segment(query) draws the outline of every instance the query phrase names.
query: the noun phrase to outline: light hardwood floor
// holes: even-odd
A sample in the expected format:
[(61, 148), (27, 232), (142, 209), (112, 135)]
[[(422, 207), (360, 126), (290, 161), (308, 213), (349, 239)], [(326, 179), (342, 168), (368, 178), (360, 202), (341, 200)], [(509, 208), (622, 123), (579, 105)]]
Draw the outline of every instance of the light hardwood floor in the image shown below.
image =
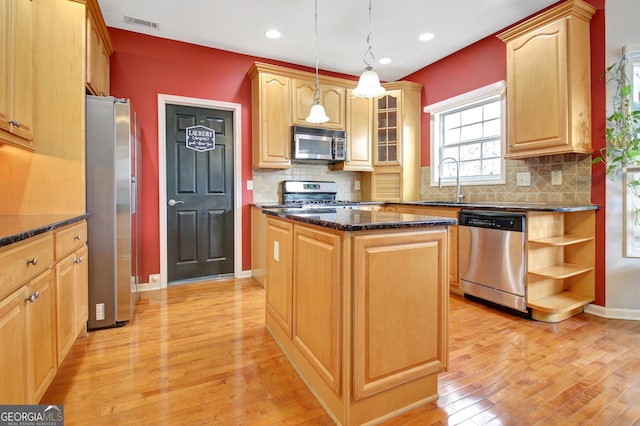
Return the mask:
[[(264, 290), (251, 279), (181, 285), (143, 294), (133, 321), (123, 328), (94, 331), (76, 341), (41, 404), (64, 404), (67, 425), (301, 425), (329, 425), (334, 424), (303, 383), (264, 327)], [(640, 422), (640, 322), (609, 320), (582, 314), (557, 324), (550, 324), (521, 319), (455, 296), (450, 297), (450, 370), (439, 377), (439, 400), (415, 409), (387, 422), (391, 425), (493, 424), (498, 425), (629, 425)]]

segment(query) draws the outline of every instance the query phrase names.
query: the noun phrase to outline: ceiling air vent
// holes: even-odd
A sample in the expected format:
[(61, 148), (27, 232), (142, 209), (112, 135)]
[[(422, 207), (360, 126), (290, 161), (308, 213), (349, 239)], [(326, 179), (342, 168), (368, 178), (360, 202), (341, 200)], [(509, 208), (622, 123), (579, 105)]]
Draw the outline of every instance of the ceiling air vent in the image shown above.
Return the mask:
[(130, 16), (125, 15), (124, 18), (125, 23), (144, 26), (156, 29), (160, 28), (159, 27), (159, 23), (146, 20)]

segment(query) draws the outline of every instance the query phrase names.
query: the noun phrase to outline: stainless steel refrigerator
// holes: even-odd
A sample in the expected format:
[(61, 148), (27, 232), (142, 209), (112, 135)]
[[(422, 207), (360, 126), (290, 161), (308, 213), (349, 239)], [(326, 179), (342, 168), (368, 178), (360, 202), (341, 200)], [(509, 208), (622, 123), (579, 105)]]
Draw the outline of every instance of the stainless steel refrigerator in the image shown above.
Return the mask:
[(138, 272), (136, 234), (137, 224), (138, 186), (137, 176), (139, 157), (138, 145), (139, 137), (135, 113), (128, 101), (109, 97), (86, 96), (86, 196), (88, 219), (89, 269), (89, 313), (88, 328), (92, 329), (121, 326), (127, 323), (132, 317), (137, 296)]

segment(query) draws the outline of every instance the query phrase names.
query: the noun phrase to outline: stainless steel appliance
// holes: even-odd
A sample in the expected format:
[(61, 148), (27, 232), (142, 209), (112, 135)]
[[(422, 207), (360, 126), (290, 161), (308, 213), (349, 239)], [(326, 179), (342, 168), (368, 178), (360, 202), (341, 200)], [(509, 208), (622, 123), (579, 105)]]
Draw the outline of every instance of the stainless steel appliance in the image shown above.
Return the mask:
[(136, 207), (139, 194), (136, 181), (139, 159), (137, 144), (138, 132), (134, 113), (129, 102), (111, 97), (86, 96), (86, 196), (88, 219), (89, 268), (89, 312), (88, 329), (94, 329), (124, 325), (131, 319), (137, 294), (137, 251), (134, 236), (136, 225)]
[(333, 162), (344, 161), (346, 158), (346, 131), (298, 126), (292, 126), (292, 144), (293, 160), (298, 161), (318, 161)]
[(358, 202), (336, 200), (337, 194), (337, 184), (332, 181), (282, 181), (282, 202), (284, 206), (289, 207), (285, 211), (301, 216), (322, 220), (335, 221), (337, 217), (337, 208), (357, 208)]
[(458, 241), (459, 249), (459, 274), (461, 287), (465, 295), (469, 295), (522, 312), (527, 314), (525, 275), (526, 268), (525, 253), (525, 214), (514, 212), (500, 212), (492, 211), (464, 210), (459, 213)]
[(337, 196), (337, 184), (333, 181), (300, 181), (286, 180), (282, 182), (282, 204), (287, 206), (306, 207), (322, 206), (326, 207), (331, 206), (348, 206), (346, 205), (356, 206), (358, 202), (336, 200)]

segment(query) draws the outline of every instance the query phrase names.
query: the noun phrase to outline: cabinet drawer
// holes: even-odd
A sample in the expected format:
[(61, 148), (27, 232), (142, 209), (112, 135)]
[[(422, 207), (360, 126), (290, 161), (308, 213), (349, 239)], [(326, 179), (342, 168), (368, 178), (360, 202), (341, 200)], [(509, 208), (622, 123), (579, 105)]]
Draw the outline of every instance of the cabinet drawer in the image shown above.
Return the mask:
[(30, 239), (23, 242), (13, 244), (7, 247), (4, 251), (0, 252), (0, 282), (0, 299), (25, 282), (48, 268), (53, 264), (54, 254), (53, 235), (48, 235), (35, 239)]
[(87, 228), (86, 221), (69, 226), (55, 232), (55, 256), (56, 260), (60, 260), (69, 254), (75, 251), (86, 244), (87, 238)]

